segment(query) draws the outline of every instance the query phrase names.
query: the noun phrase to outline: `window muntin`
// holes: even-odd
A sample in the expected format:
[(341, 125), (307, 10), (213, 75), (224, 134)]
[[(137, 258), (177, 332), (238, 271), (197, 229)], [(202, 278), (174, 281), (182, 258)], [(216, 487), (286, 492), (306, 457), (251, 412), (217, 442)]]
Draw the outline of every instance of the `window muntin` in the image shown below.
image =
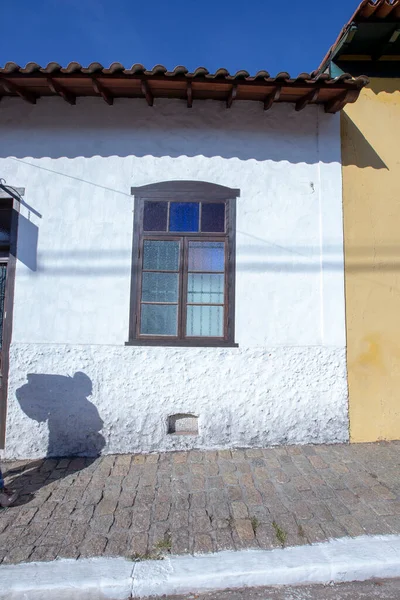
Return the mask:
[[(211, 194), (205, 194), (202, 188), (198, 194), (193, 189), (188, 192), (163, 190), (164, 184), (145, 186), (142, 197), (140, 188), (135, 189), (135, 205), (130, 337), (127, 343), (160, 345), (234, 345), (234, 307), (235, 199), (239, 191), (210, 184), (190, 182), (194, 189), (197, 185), (211, 188)], [(154, 188), (154, 194), (149, 193), (149, 188)], [(188, 182), (170, 182), (180, 184)], [(212, 193), (215, 187), (217, 194)]]

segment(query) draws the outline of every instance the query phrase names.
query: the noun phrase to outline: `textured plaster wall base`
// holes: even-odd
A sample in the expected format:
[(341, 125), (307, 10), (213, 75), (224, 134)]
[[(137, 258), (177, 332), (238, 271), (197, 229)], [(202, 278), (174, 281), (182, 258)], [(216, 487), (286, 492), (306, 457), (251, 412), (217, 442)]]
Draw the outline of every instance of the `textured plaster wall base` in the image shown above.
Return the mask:
[(363, 536), (353, 539), (345, 538), (308, 546), (293, 547), (269, 551), (247, 550), (236, 552), (226, 551), (215, 554), (193, 556), (189, 555), (169, 557), (162, 561), (148, 561), (133, 563), (120, 558), (100, 558), (77, 560), (62, 560), (49, 563), (33, 563), (14, 565), (1, 565), (0, 570), (0, 600), (41, 600), (46, 597), (61, 600), (125, 600), (152, 596), (165, 597), (170, 594), (200, 593), (206, 591), (245, 587), (357, 581), (363, 581), (373, 578), (392, 578), (400, 576), (400, 536), (388, 536)]
[[(347, 442), (348, 432), (345, 349), (304, 347), (236, 349), (146, 348), (107, 346), (80, 346), (14, 343), (11, 349), (11, 369), (6, 457), (40, 457), (47, 453), (55, 455), (88, 454), (93, 447), (106, 453), (145, 452), (191, 448), (244, 447), (286, 443)], [(176, 413), (192, 413), (199, 416), (199, 436), (167, 436), (167, 416)], [(76, 371), (85, 374), (74, 378)], [(99, 436), (105, 439), (98, 447)]]

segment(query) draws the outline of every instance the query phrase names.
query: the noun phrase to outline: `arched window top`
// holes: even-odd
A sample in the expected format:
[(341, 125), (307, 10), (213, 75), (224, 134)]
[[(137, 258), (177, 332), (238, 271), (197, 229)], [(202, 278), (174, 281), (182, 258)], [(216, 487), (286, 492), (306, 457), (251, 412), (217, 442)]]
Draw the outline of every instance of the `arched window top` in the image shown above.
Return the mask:
[(236, 198), (240, 196), (240, 190), (217, 184), (203, 181), (178, 180), (176, 181), (169, 181), (159, 182), (138, 187), (131, 187), (131, 194), (136, 197), (147, 198), (157, 198), (170, 197), (172, 193), (176, 198), (180, 198), (184, 197), (188, 198), (201, 197), (213, 198), (222, 200)]

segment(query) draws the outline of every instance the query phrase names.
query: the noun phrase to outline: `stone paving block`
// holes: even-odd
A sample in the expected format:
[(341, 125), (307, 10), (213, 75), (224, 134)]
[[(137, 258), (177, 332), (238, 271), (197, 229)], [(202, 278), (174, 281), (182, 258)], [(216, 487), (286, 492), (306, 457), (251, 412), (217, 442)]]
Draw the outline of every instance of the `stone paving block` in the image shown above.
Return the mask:
[(233, 502), (234, 501), (241, 501), (243, 498), (243, 491), (241, 487), (237, 486), (228, 486), (226, 489), (228, 499)]
[(150, 509), (137, 511), (133, 508), (132, 515), (131, 530), (135, 533), (148, 531), (150, 524), (151, 518), (151, 514)]
[(106, 547), (104, 552), (106, 556), (126, 556), (128, 553), (130, 548), (129, 541), (129, 536), (127, 532), (115, 532), (113, 535), (109, 536)]
[(174, 453), (173, 454), (173, 463), (177, 464), (180, 463), (186, 463), (188, 458), (188, 453), (186, 452), (176, 452)]
[(390, 501), (384, 501), (386, 502), (374, 503), (369, 503), (369, 508), (371, 508), (377, 515), (382, 516), (391, 516), (396, 515), (395, 508), (394, 510), (393, 503)]
[(334, 463), (330, 464), (330, 467), (334, 473), (341, 474), (347, 473), (349, 472), (349, 468), (345, 465), (341, 463)]
[(276, 494), (269, 494), (265, 495), (263, 494), (264, 505), (268, 508), (269, 512), (274, 516), (279, 515), (286, 514), (288, 513), (288, 509), (282, 502), (280, 497)]
[[(204, 475), (206, 478), (213, 477), (219, 475), (219, 467), (217, 462), (205, 461), (203, 467), (204, 465)], [(207, 481), (206, 483), (206, 488), (207, 486)]]
[(232, 537), (231, 531), (229, 527), (225, 527), (217, 529), (216, 534), (216, 545), (219, 550), (234, 550), (235, 546)]
[(299, 475), (300, 476), (293, 477), (291, 481), (295, 488), (300, 492), (305, 491), (311, 490), (311, 486), (308, 480), (303, 476)]
[(80, 551), (80, 547), (72, 545), (65, 545), (63, 544), (58, 552), (57, 558), (74, 559), (78, 559), (80, 555), (81, 549)]
[(231, 450), (227, 449), (223, 450), (219, 450), (218, 453), (218, 459), (224, 459), (229, 460), (232, 458), (232, 454)]
[(325, 500), (325, 503), (328, 508), (328, 509), (332, 514), (335, 517), (340, 515), (349, 514), (349, 509), (337, 498), (329, 498)]
[(174, 480), (172, 488), (173, 489), (173, 493), (177, 494), (178, 493), (186, 493), (190, 491), (191, 487), (188, 478), (182, 478)]
[(177, 530), (172, 532), (171, 533), (171, 552), (174, 554), (181, 554), (186, 553), (191, 551), (191, 546), (189, 536), (189, 532), (187, 528), (181, 528)]
[(357, 516), (357, 520), (360, 524), (363, 529), (364, 529), (364, 533), (368, 533), (370, 535), (383, 535), (392, 533), (391, 529), (387, 521), (383, 517), (379, 517), (375, 514), (372, 518), (368, 515), (364, 515), (360, 512)]
[(206, 477), (205, 482), (205, 489), (223, 489), (225, 485), (222, 476), (213, 476), (211, 477)]
[(182, 494), (173, 495), (172, 498), (172, 506), (173, 510), (189, 510), (190, 504), (190, 494), (188, 493), (184, 493)]
[[(177, 479), (188, 476), (189, 471), (187, 463), (178, 463), (173, 466), (172, 475), (173, 473), (173, 479)], [(198, 463), (194, 463), (192, 464), (196, 464)]]
[(154, 464), (158, 462), (159, 458), (160, 455), (157, 453), (152, 453), (154, 454), (147, 455), (146, 458), (146, 464)]
[(204, 453), (200, 451), (192, 450), (190, 451), (189, 452), (188, 461), (191, 462), (203, 462), (204, 458)]
[(239, 481), (238, 476), (236, 473), (229, 472), (227, 473), (223, 473), (222, 475), (222, 479), (225, 485), (237, 485)]
[(133, 512), (132, 508), (120, 508), (119, 505), (113, 515), (113, 519), (112, 531), (122, 529), (127, 530), (130, 528), (132, 521), (132, 516)]
[(189, 512), (186, 510), (172, 510), (169, 517), (169, 521), (171, 526), (171, 530), (177, 530), (183, 527), (187, 527), (189, 522)]
[(47, 528), (43, 532), (37, 543), (45, 545), (46, 544), (50, 544), (55, 545), (62, 542), (68, 533), (71, 528), (72, 524), (69, 520), (51, 520), (48, 524)]
[(37, 506), (32, 508), (28, 506), (23, 506), (16, 516), (15, 520), (13, 522), (13, 526), (17, 527), (27, 525), (31, 522), (38, 510)]
[(392, 533), (396, 534), (400, 534), (400, 516), (398, 515), (391, 515), (383, 517), (384, 522), (388, 525)]
[(245, 519), (248, 517), (249, 513), (247, 506), (244, 502), (240, 501), (235, 501), (231, 503), (231, 509), (234, 519)]
[(299, 455), (303, 452), (302, 451), (301, 447), (297, 446), (287, 446), (287, 451), (288, 455)]
[(50, 518), (58, 505), (58, 503), (52, 501), (50, 496), (50, 499), (40, 506), (32, 521), (33, 522), (47, 522)]
[(76, 545), (76, 546), (80, 545), (83, 540), (86, 536), (87, 530), (81, 523), (72, 523), (71, 527), (64, 539), (64, 544), (67, 545)]
[(108, 514), (101, 516), (96, 516), (89, 522), (91, 532), (98, 534), (102, 534), (106, 535), (109, 531), (114, 521), (114, 514)]
[[(203, 477), (206, 476), (206, 467), (205, 463), (190, 463), (190, 470), (191, 474), (195, 476), (199, 476)], [(213, 463), (208, 463), (209, 465)]]
[(280, 468), (275, 468), (270, 470), (270, 477), (273, 482), (278, 482), (276, 483), (282, 484), (286, 483), (290, 481), (290, 477)]
[(199, 534), (195, 534), (194, 545), (194, 553), (208, 553), (213, 551), (213, 545), (211, 535), (206, 534), (197, 533)]
[(98, 534), (88, 534), (84, 539), (80, 547), (80, 556), (84, 557), (97, 556), (102, 555), (106, 547), (108, 541), (106, 536)]
[(232, 525), (236, 532), (239, 539), (240, 543), (246, 545), (250, 542), (254, 542), (255, 537), (252, 525), (250, 519), (240, 518), (238, 519), (234, 519)]
[(236, 462), (236, 466), (238, 474), (239, 473), (250, 473), (251, 471), (251, 465), (247, 462), (243, 462)]
[(136, 498), (135, 492), (130, 491), (126, 490), (125, 492), (124, 488), (118, 498), (118, 508), (126, 508), (133, 507), (133, 506), (135, 502), (135, 496)]
[[(140, 505), (144, 508), (152, 503), (155, 499), (155, 487), (144, 486), (144, 487), (138, 489), (135, 498), (135, 507)], [(119, 499), (117, 495), (116, 497), (117, 501)]]
[(293, 514), (296, 519), (304, 520), (308, 520), (313, 518), (314, 514), (313, 509), (313, 505), (304, 503), (300, 501), (298, 502), (285, 502), (285, 505), (289, 512)]
[(116, 508), (118, 503), (118, 499), (110, 498), (103, 498), (96, 507), (95, 512), (96, 517), (100, 517), (100, 516), (113, 514)]
[(46, 561), (46, 562), (55, 560), (59, 553), (60, 548), (60, 544), (55, 545), (46, 545), (36, 546), (30, 556), (30, 561)]
[(204, 508), (206, 505), (206, 493), (201, 491), (199, 492), (195, 492), (190, 494), (189, 498), (189, 502), (190, 508)]
[(343, 537), (347, 536), (347, 531), (344, 526), (343, 526), (337, 522), (330, 522), (326, 521), (319, 524), (321, 528), (325, 534), (325, 538), (332, 539)]
[[(279, 528), (286, 534), (286, 538), (285, 545), (290, 546), (300, 545), (304, 544), (304, 536), (300, 535), (299, 530), (299, 524), (296, 520), (293, 515), (289, 514), (285, 514), (283, 515), (279, 515), (277, 519), (274, 519), (274, 521)], [(277, 531), (276, 536), (279, 542)]]
[(382, 485), (376, 485), (373, 487), (373, 491), (377, 493), (381, 496), (386, 500), (395, 500), (397, 496), (386, 487)]
[(269, 549), (274, 548), (279, 546), (279, 542), (276, 538), (275, 532), (270, 522), (266, 523), (261, 523), (256, 529), (255, 533), (257, 541), (261, 548), (265, 549)]
[(326, 540), (326, 534), (323, 530), (318, 522), (308, 521), (310, 522), (302, 522), (298, 527), (297, 533), (300, 538), (305, 536), (310, 544), (320, 542)]
[(246, 451), (245, 449), (245, 454), (246, 458), (262, 458), (263, 456), (263, 450), (261, 449), (247, 449)]
[(207, 532), (212, 529), (212, 525), (210, 517), (208, 513), (205, 509), (196, 509), (191, 511), (191, 527), (193, 531), (198, 532)]
[(319, 470), (320, 469), (324, 469), (328, 468), (328, 466), (326, 462), (320, 457), (322, 456), (314, 455), (309, 455), (308, 458), (311, 463), (315, 469)]
[(214, 462), (217, 460), (218, 456), (218, 452), (216, 451), (208, 451), (205, 453), (204, 460), (207, 462)]
[(159, 548), (160, 544), (163, 544), (167, 538), (169, 539), (171, 534), (168, 522), (164, 521), (165, 522), (152, 523), (150, 527), (149, 534), (149, 539), (148, 543), (149, 551), (155, 551)]
[(255, 486), (245, 486), (244, 488), (245, 496), (247, 504), (251, 506), (258, 505), (262, 505), (263, 502), (262, 497), (259, 491), (257, 490)]
[(218, 463), (219, 469), (221, 474), (232, 473), (234, 473), (237, 469), (236, 464), (232, 459), (228, 460), (223, 459), (225, 460), (219, 460)]
[(191, 485), (189, 489), (191, 488), (194, 491), (200, 491), (205, 489), (205, 478), (203, 477), (197, 476), (193, 476), (191, 479)]
[(9, 564), (23, 562), (27, 562), (34, 549), (33, 545), (22, 544), (24, 545), (11, 546), (4, 548), (2, 554), (4, 554), (2, 564)]
[(157, 521), (163, 521), (167, 520), (170, 513), (171, 508), (171, 504), (168, 502), (163, 502), (161, 503), (156, 503), (153, 507), (153, 509), (152, 518), (156, 520)]

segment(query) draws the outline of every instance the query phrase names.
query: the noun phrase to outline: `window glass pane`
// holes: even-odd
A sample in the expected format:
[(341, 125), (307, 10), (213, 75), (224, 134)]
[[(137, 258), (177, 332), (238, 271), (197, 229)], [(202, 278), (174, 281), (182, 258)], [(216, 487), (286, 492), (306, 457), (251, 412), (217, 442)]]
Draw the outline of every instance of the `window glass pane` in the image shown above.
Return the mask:
[(186, 301), (196, 303), (211, 303), (215, 304), (224, 302), (224, 274), (214, 274), (190, 273), (188, 276), (188, 297)]
[(169, 231), (199, 232), (199, 203), (183, 203), (171, 202), (170, 207)]
[(224, 271), (224, 242), (189, 242), (189, 258), (188, 267), (189, 271)]
[(176, 271), (179, 267), (179, 241), (165, 241), (145, 240), (144, 243), (143, 270), (157, 270)]
[(187, 308), (187, 325), (186, 330), (187, 336), (206, 337), (223, 337), (223, 307), (215, 306), (197, 306), (189, 305)]
[(144, 205), (143, 228), (144, 231), (167, 231), (167, 224), (168, 202), (161, 202), (145, 201)]
[(225, 232), (225, 203), (202, 203), (201, 218), (201, 232)]
[(177, 336), (177, 305), (166, 305), (142, 304), (141, 309), (141, 326), (140, 330), (141, 334)]
[(165, 273), (143, 272), (142, 283), (142, 301), (153, 302), (178, 302), (178, 274), (172, 273)]
[(5, 243), (9, 243), (10, 241), (11, 217), (12, 215), (12, 208), (2, 208), (0, 211), (0, 242)]

